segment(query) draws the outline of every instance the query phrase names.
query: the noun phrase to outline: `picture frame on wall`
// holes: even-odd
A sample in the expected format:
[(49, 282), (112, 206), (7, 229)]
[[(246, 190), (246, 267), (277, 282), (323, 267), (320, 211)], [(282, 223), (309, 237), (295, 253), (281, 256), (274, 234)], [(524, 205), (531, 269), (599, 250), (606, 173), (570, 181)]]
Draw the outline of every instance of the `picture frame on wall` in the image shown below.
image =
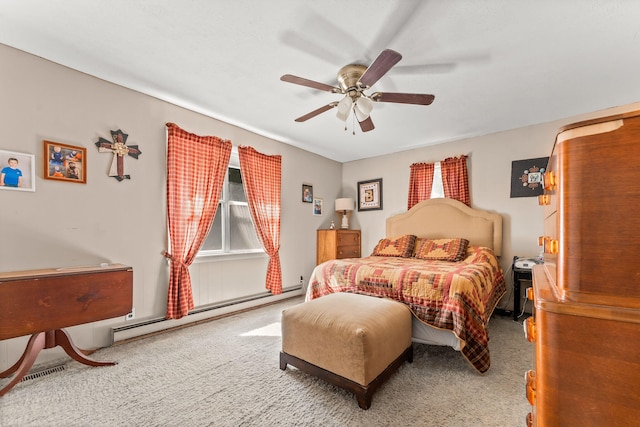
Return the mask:
[(321, 216), (323, 213), (323, 199), (319, 198), (314, 198), (313, 201), (313, 215), (317, 216)]
[(358, 195), (358, 211), (381, 210), (383, 209), (382, 177), (375, 179), (364, 181), (360, 181), (357, 183)]
[(522, 160), (512, 161), (511, 182), (511, 187), (510, 198), (525, 197), (536, 197), (543, 194), (544, 186), (544, 177), (549, 157), (542, 157)]
[(0, 189), (18, 191), (28, 191), (35, 192), (35, 155), (31, 154), (12, 151), (0, 150)]
[(87, 165), (86, 156), (86, 148), (45, 140), (43, 147), (43, 177), (46, 179), (85, 184), (86, 182)]
[(312, 185), (306, 184), (302, 184), (302, 202), (307, 203), (312, 203), (313, 201), (313, 189)]

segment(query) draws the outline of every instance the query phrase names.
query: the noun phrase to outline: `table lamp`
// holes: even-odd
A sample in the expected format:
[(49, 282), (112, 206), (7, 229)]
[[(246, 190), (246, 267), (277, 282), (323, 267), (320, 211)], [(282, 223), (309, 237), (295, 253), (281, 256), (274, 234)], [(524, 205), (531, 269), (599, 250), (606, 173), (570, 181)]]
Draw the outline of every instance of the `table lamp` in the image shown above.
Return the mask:
[(353, 211), (354, 207), (354, 200), (350, 198), (340, 198), (335, 200), (335, 208), (336, 212), (342, 212), (343, 215), (342, 220), (341, 229), (348, 229), (349, 227), (348, 222), (348, 218), (347, 213)]

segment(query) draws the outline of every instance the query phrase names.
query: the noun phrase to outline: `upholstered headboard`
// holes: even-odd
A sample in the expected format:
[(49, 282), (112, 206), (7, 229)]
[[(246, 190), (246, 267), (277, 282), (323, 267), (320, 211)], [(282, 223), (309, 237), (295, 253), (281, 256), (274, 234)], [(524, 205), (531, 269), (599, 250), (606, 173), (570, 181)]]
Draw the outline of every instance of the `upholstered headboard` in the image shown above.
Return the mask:
[(468, 239), (471, 245), (490, 247), (497, 256), (501, 256), (502, 242), (502, 215), (495, 213), (471, 208), (456, 200), (444, 198), (437, 198), (423, 201), (417, 204), (408, 211), (388, 218), (386, 222), (386, 237), (395, 237), (407, 234), (413, 234), (419, 237), (434, 238), (463, 238)]

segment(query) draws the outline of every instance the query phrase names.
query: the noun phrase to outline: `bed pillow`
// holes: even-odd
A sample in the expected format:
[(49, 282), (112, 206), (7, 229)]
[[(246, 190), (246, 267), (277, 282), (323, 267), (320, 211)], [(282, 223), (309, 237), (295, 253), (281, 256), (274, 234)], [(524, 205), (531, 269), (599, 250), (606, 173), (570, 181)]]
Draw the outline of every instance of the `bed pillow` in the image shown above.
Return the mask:
[(421, 239), (420, 246), (416, 249), (415, 257), (419, 259), (449, 261), (456, 262), (465, 259), (469, 242), (467, 239), (457, 238), (450, 238), (448, 239)]
[(412, 257), (416, 239), (416, 235), (404, 235), (399, 237), (381, 239), (372, 252), (372, 256), (404, 257)]

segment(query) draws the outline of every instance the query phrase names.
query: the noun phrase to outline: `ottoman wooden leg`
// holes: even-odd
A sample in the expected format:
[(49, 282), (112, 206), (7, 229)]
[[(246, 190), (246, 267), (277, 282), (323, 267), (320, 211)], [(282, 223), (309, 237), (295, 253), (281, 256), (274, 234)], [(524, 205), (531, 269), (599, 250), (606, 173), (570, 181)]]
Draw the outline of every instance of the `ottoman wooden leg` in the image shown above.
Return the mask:
[(280, 351), (280, 369), (285, 370), (288, 363), (302, 371), (315, 376), (329, 383), (354, 393), (359, 407), (365, 410), (370, 408), (373, 394), (381, 384), (389, 378), (405, 361), (412, 362), (413, 358), (413, 349), (411, 345), (380, 374), (369, 384), (364, 386), (353, 381), (286, 353)]

